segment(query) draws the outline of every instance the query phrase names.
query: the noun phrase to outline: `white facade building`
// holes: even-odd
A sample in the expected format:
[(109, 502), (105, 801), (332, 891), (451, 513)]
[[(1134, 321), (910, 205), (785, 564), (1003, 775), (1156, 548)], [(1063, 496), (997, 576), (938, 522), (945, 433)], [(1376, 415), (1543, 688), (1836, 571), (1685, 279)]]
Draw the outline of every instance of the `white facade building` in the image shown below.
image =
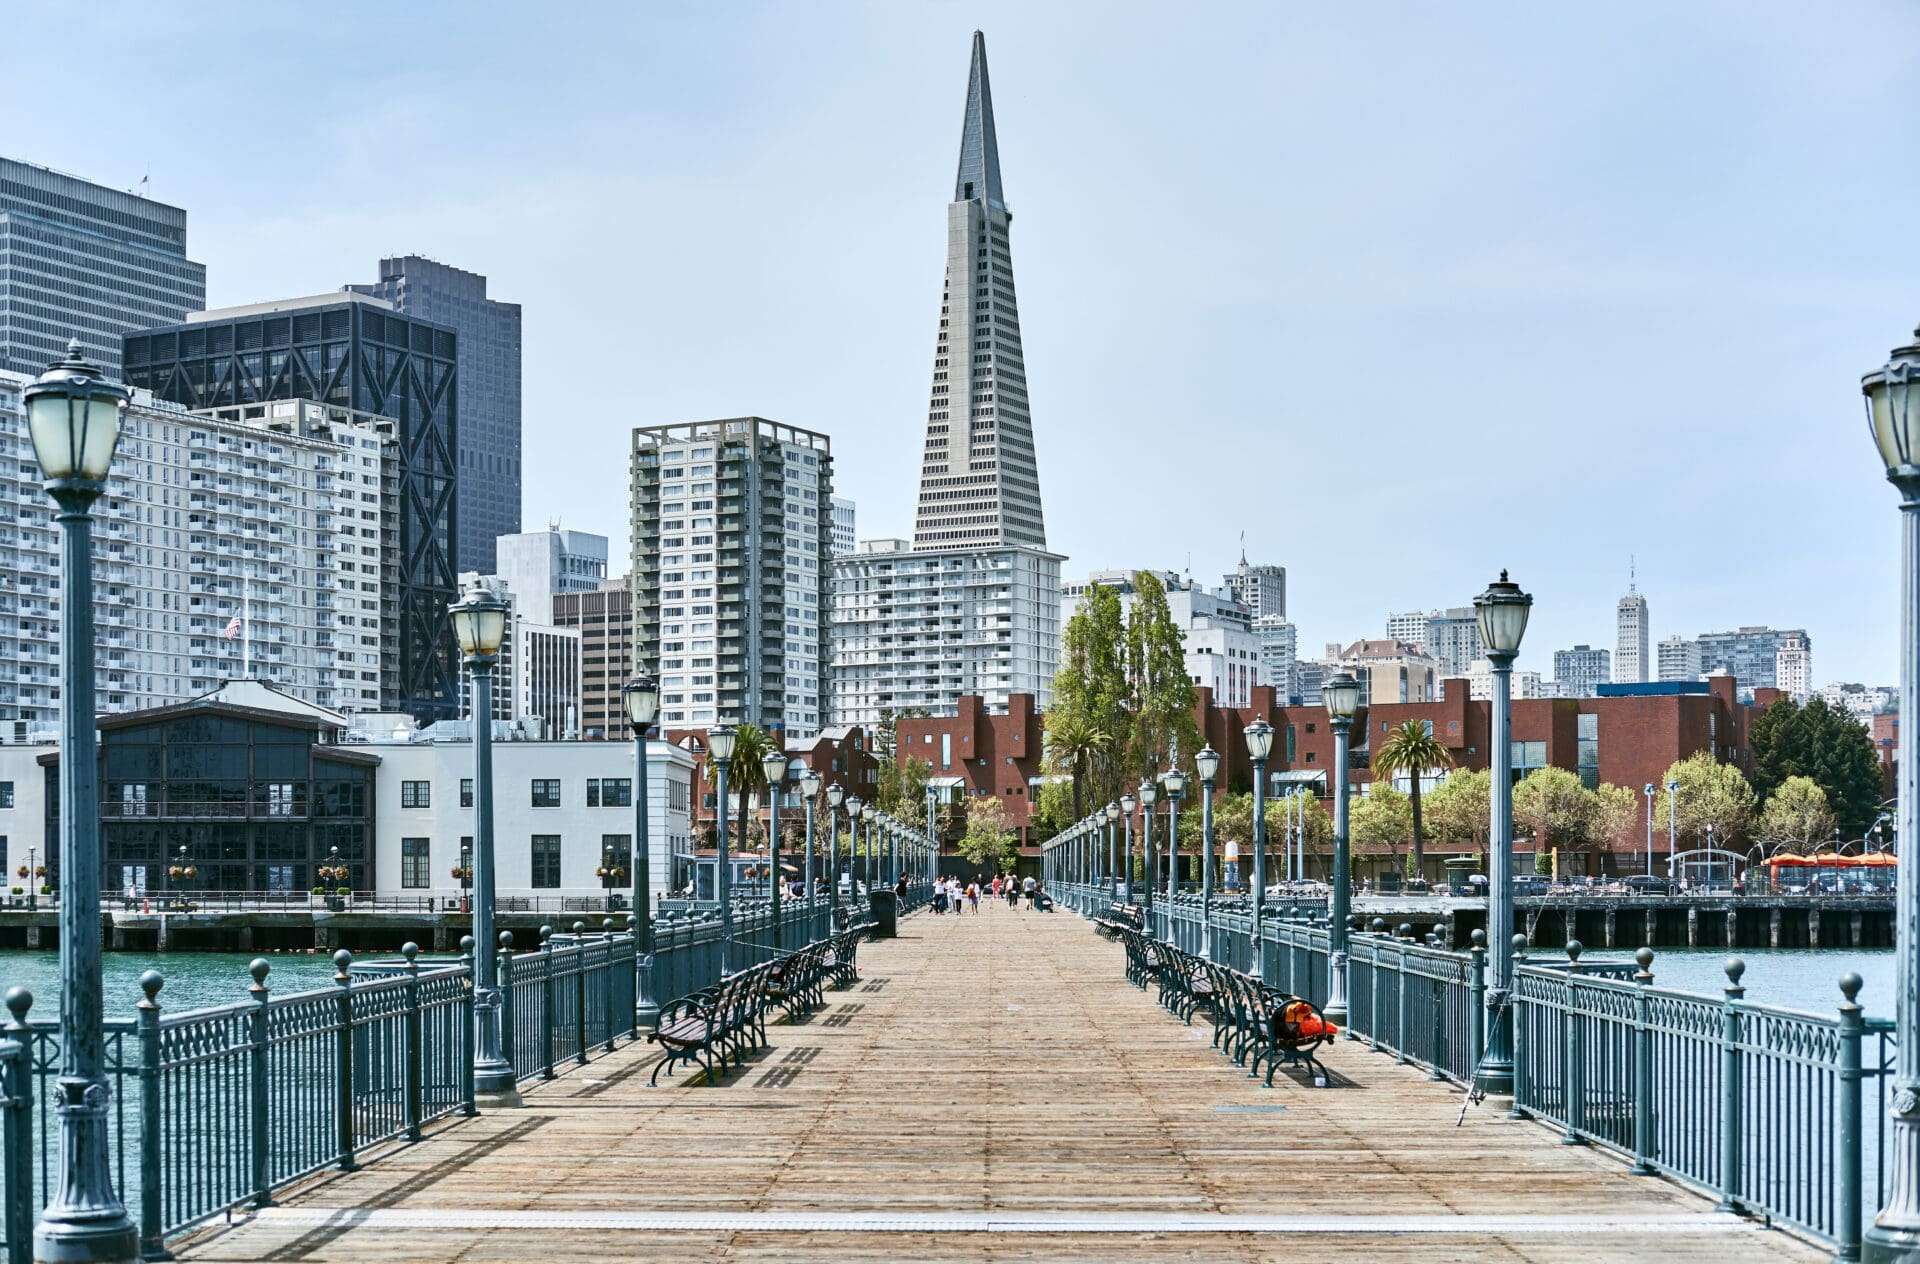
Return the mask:
[(1577, 698), (1594, 696), (1597, 686), (1611, 679), (1611, 656), (1609, 651), (1581, 644), (1568, 649), (1554, 651), (1554, 681), (1564, 690), (1550, 695)]
[(1217, 705), (1238, 707), (1250, 704), (1253, 685), (1266, 682), (1261, 670), (1261, 642), (1255, 634), (1248, 608), (1228, 594), (1209, 592), (1174, 572), (1142, 569), (1096, 571), (1085, 580), (1072, 583), (1064, 588), (1063, 619), (1070, 619), (1083, 606), (1087, 591), (1095, 585), (1116, 590), (1124, 619), (1130, 617), (1135, 596), (1134, 576), (1145, 572), (1156, 576), (1164, 587), (1170, 619), (1183, 633), (1187, 674), (1194, 685), (1212, 688)]
[(1280, 703), (1287, 704), (1298, 692), (1298, 655), (1297, 628), (1292, 622), (1281, 616), (1256, 616), (1251, 623), (1260, 658), (1260, 682), (1272, 686)]
[(1343, 649), (1330, 645), (1328, 650), (1337, 652), (1338, 666), (1352, 673), (1361, 685), (1361, 705), (1428, 702), (1440, 698), (1438, 666), (1433, 658), (1411, 644), (1390, 640), (1361, 640)]
[[(1493, 671), (1491, 661), (1482, 657), (1470, 664), (1464, 678), (1468, 681), (1470, 699), (1489, 702), (1493, 696)], [(1548, 696), (1541, 675), (1536, 671), (1514, 669), (1510, 675), (1510, 691), (1513, 699), (1528, 699)]]
[(831, 551), (836, 558), (853, 552), (856, 546), (856, 503), (851, 497), (833, 496), (832, 501), (832, 520)]
[[(383, 464), (392, 458), (391, 422), (299, 400), (198, 415), (139, 391), (127, 414), (107, 493), (96, 505), (94, 576), (98, 705), (106, 713), (187, 700), (245, 672), (330, 709), (376, 704), (379, 697), (381, 602), (386, 579), (382, 540)], [(58, 539), (20, 408), (23, 375), (0, 373), (0, 495), (8, 525), (0, 534), (0, 720), (33, 723), (57, 720), (59, 665)]]
[(1873, 716), (1893, 709), (1897, 699), (1897, 691), (1891, 687), (1872, 687), (1850, 682), (1832, 682), (1818, 691), (1829, 707), (1846, 712), (1865, 726), (1871, 727)]
[(1811, 696), (1813, 675), (1810, 638), (1805, 632), (1796, 630), (1784, 633), (1775, 656), (1775, 686), (1790, 695), (1796, 702), (1804, 704)]
[(608, 537), (561, 528), (553, 523), (546, 530), (498, 536), (495, 545), (499, 579), (513, 592), (520, 612), (537, 624), (553, 624), (552, 596), (557, 593), (596, 591), (608, 576)]
[(1639, 683), (1648, 681), (1653, 664), (1650, 649), (1650, 626), (1647, 602), (1630, 580), (1630, 592), (1619, 599), (1616, 609), (1616, 644), (1612, 665), (1612, 680), (1617, 683)]
[(1704, 673), (1700, 645), (1696, 639), (1682, 636), (1670, 636), (1659, 641), (1656, 650), (1657, 676), (1659, 681), (1691, 681), (1700, 679)]
[(1050, 699), (1060, 645), (1060, 555), (1020, 546), (943, 551), (915, 550), (903, 539), (868, 540), (833, 563), (832, 632), (832, 715), (835, 725), (877, 725), (886, 713), (917, 707), (935, 715), (953, 714), (961, 694), (979, 694), (989, 708), (1004, 709), (1011, 693), (1031, 693), (1043, 709)]
[(1270, 564), (1249, 564), (1243, 552), (1236, 570), (1222, 577), (1224, 589), (1230, 597), (1246, 607), (1251, 618), (1286, 617), (1286, 571), (1284, 567)]
[(1442, 677), (1465, 677), (1470, 665), (1483, 655), (1476, 612), (1469, 606), (1432, 611), (1390, 614), (1386, 620), (1387, 638), (1409, 644), (1433, 658)]

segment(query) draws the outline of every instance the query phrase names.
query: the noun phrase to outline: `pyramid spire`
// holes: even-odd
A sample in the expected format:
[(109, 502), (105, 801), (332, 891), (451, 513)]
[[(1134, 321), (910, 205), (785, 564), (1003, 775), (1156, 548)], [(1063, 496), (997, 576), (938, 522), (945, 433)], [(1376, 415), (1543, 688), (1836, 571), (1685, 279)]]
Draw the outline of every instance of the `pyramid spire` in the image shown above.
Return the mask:
[(975, 31), (973, 35), (969, 78), (954, 201), (984, 200), (992, 209), (1005, 210), (983, 32)]

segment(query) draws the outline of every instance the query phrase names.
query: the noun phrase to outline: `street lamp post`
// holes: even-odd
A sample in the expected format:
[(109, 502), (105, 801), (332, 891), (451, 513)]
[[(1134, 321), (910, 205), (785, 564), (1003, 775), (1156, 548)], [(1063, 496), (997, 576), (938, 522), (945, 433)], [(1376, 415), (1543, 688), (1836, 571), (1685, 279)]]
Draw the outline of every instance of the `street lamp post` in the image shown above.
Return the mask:
[[(926, 830), (927, 842), (925, 879), (930, 884), (937, 878), (938, 854), (938, 840), (936, 818), (937, 811), (936, 800), (937, 792), (930, 784), (925, 790), (926, 806)], [(1033, 810), (1029, 799), (1029, 813)]]
[(645, 670), (631, 678), (621, 691), (635, 744), (634, 839), (631, 851), (632, 907), (635, 920), (636, 1022), (647, 1027), (657, 1022), (658, 1006), (651, 994), (651, 955), (653, 948), (650, 906), (651, 883), (650, 874), (649, 803), (647, 746), (651, 729), (658, 713), (659, 691), (657, 680)]
[(730, 872), (727, 831), (728, 807), (726, 793), (728, 770), (738, 736), (732, 725), (724, 724), (710, 729), (708, 735), (709, 757), (715, 776), (716, 804), (716, 880), (715, 889), (721, 920), (720, 969), (723, 977), (729, 973), (733, 924), (730, 897)]
[(770, 747), (762, 758), (762, 771), (768, 791), (768, 817), (771, 942), (775, 952), (780, 948), (781, 933), (782, 879), (780, 868), (779, 800), (786, 778), (787, 764), (784, 752), (775, 747)]
[(1177, 820), (1180, 800), (1183, 796), (1185, 788), (1185, 775), (1175, 766), (1163, 774), (1161, 779), (1168, 799), (1167, 849), (1168, 861), (1168, 888), (1169, 916), (1173, 914), (1179, 890)]
[(1674, 866), (1677, 856), (1677, 797), (1680, 784), (1676, 778), (1667, 783), (1669, 798), (1669, 857), (1668, 876), (1671, 881)]
[(1270, 755), (1273, 736), (1272, 726), (1264, 720), (1256, 720), (1245, 728), (1244, 735), (1253, 771), (1253, 820), (1252, 861), (1253, 871), (1251, 884), (1252, 920), (1256, 973), (1260, 972), (1261, 956), (1260, 939), (1263, 916), (1266, 873), (1265, 766)]
[[(826, 879), (829, 891), (830, 908), (836, 916), (839, 910), (838, 883), (838, 816), (845, 797), (844, 786), (836, 782), (826, 788), (826, 797), (828, 806), (827, 821), (827, 870)], [(834, 930), (839, 929), (837, 916), (833, 920)]]
[(53, 1088), (61, 1158), (33, 1236), (33, 1255), (40, 1261), (131, 1261), (137, 1250), (137, 1231), (114, 1187), (109, 1157), (110, 1086), (105, 1075), (100, 917), (100, 860), (92, 567), (92, 505), (105, 491), (130, 392), (85, 359), (75, 338), (66, 355), (26, 388), (23, 398), (32, 445), (61, 530), (60, 590), (61, 596), (62, 725), (59, 755), (61, 1037), (59, 1074)]
[(1333, 866), (1329, 915), (1329, 979), (1328, 1002), (1323, 1010), (1329, 1022), (1347, 1026), (1348, 1000), (1347, 986), (1351, 871), (1349, 844), (1349, 755), (1350, 727), (1358, 707), (1360, 682), (1343, 670), (1323, 683), (1322, 693), (1335, 739), (1335, 754), (1330, 774), (1334, 781)]
[(816, 896), (815, 835), (815, 820), (818, 798), (822, 777), (816, 770), (809, 768), (801, 774), (800, 783), (805, 809), (805, 847), (802, 889), (809, 904)]
[(1110, 900), (1115, 893), (1114, 886), (1119, 861), (1118, 848), (1119, 829), (1118, 824), (1121, 813), (1120, 804), (1115, 801), (1110, 801), (1105, 810), (1107, 825), (1107, 835), (1106, 850), (1108, 871), (1107, 876), (1106, 889), (1103, 893), (1102, 900)]
[(1487, 1096), (1511, 1098), (1514, 1086), (1511, 992), (1513, 986), (1512, 759), (1510, 735), (1512, 666), (1521, 646), (1533, 599), (1509, 579), (1505, 570), (1475, 601), (1482, 642), (1492, 667), (1493, 691), (1490, 732), (1493, 759), (1489, 833), (1488, 976), (1485, 996), (1487, 1044), (1475, 1086)]
[(1124, 837), (1122, 877), (1123, 900), (1130, 907), (1134, 899), (1133, 879), (1133, 828), (1134, 814), (1137, 802), (1133, 794), (1129, 792), (1122, 795), (1119, 802), (1123, 823)]
[(1144, 863), (1146, 924), (1151, 932), (1158, 877), (1158, 861), (1153, 839), (1154, 808), (1159, 792), (1157, 783), (1152, 778), (1143, 778), (1136, 789), (1142, 807), (1142, 852)]
[(1656, 788), (1654, 783), (1650, 782), (1644, 784), (1644, 793), (1646, 801), (1646, 875), (1651, 878), (1654, 873), (1653, 863), (1654, 829), (1653, 823)]
[(497, 985), (497, 937), (495, 931), (496, 870), (494, 849), (491, 741), (493, 672), (504, 636), (511, 607), (477, 578), (464, 596), (448, 609), (455, 636), (473, 681), (472, 722), (474, 759), (474, 903), (475, 973), (474, 988), (475, 1040), (473, 1086), (476, 1096), (488, 1098), (494, 1105), (519, 1105), (514, 1069), (505, 1056), (501, 1023), (501, 999)]
[(1212, 937), (1211, 916), (1213, 896), (1214, 835), (1212, 813), (1214, 788), (1220, 765), (1220, 755), (1208, 745), (1195, 754), (1195, 764), (1201, 786), (1202, 808), (1202, 957), (1211, 958)]
[(847, 861), (849, 884), (849, 907), (857, 906), (859, 893), (855, 871), (856, 859), (859, 855), (860, 834), (859, 825), (866, 806), (858, 796), (849, 796), (845, 803), (849, 826), (849, 849)]
[[(1886, 1197), (1863, 1241), (1865, 1260), (1920, 1260), (1920, 874), (1914, 867), (1920, 859), (1920, 761), (1907, 757), (1897, 760), (1896, 1025), (1894, 1079), (1891, 1106), (1891, 1176)], [(1920, 721), (1920, 388), (1920, 334), (1914, 343), (1895, 349), (1889, 363), (1862, 378), (1870, 429), (1890, 480), (1900, 496), (1902, 559), (1899, 730), (1911, 735)]]

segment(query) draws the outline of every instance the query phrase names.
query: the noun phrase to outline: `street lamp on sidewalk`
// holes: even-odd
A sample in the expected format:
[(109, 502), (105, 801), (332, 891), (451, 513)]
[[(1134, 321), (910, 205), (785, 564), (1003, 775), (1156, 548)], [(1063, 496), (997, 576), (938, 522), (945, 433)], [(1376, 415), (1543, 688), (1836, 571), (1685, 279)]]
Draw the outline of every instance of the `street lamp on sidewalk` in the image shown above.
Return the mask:
[(1521, 646), (1533, 599), (1510, 581), (1506, 571), (1475, 600), (1482, 642), (1492, 667), (1493, 685), (1490, 731), (1492, 762), (1488, 923), (1487, 1044), (1475, 1085), (1487, 1096), (1512, 1097), (1514, 1082), (1511, 997), (1513, 983), (1512, 758), (1510, 735), (1512, 666)]
[(92, 505), (105, 490), (131, 392), (85, 359), (76, 337), (66, 356), (24, 389), (23, 400), (33, 449), (60, 528), (62, 727), (59, 756), (61, 1038), (59, 1074), (53, 1088), (61, 1160), (32, 1237), (35, 1259), (67, 1261), (131, 1261), (137, 1250), (137, 1230), (114, 1186), (109, 1156), (110, 1085), (105, 1074), (100, 916), (100, 859), (92, 566)]
[(1244, 735), (1253, 773), (1253, 874), (1250, 886), (1252, 902), (1252, 924), (1255, 959), (1254, 969), (1258, 974), (1261, 957), (1260, 939), (1266, 878), (1265, 770), (1272, 746), (1273, 728), (1266, 720), (1257, 720), (1245, 727)]
[(491, 738), (492, 714), (492, 678), (510, 614), (510, 605), (477, 578), (462, 599), (448, 608), (454, 635), (473, 680), (472, 719), (474, 762), (474, 913), (475, 961), (474, 1000), (475, 1023), (474, 1092), (498, 1105), (519, 1105), (515, 1073), (505, 1054), (497, 976), (498, 940), (495, 931), (496, 866), (494, 849)]
[(1220, 766), (1220, 756), (1209, 744), (1195, 754), (1195, 766), (1200, 780), (1202, 799), (1202, 956), (1211, 957), (1211, 918), (1213, 891), (1214, 835), (1212, 812), (1215, 782)]
[(1350, 785), (1349, 764), (1350, 727), (1359, 706), (1360, 683), (1349, 673), (1343, 670), (1323, 683), (1322, 693), (1335, 739), (1335, 754), (1330, 774), (1334, 783), (1334, 811), (1333, 866), (1329, 915), (1329, 997), (1324, 1012), (1329, 1022), (1347, 1026), (1348, 998), (1347, 986), (1351, 873), (1348, 826)]
[(650, 1026), (657, 1018), (657, 1004), (650, 994), (649, 960), (653, 944), (651, 933), (649, 811), (647, 744), (659, 707), (658, 681), (643, 669), (623, 686), (622, 697), (635, 743), (636, 777), (633, 797), (635, 835), (631, 850), (632, 906), (635, 920), (636, 1018), (641, 1025)]
[(1168, 880), (1169, 917), (1172, 915), (1179, 889), (1177, 822), (1180, 801), (1185, 791), (1186, 778), (1177, 765), (1168, 769), (1162, 776), (1161, 780), (1169, 801), (1167, 850), (1169, 871)]
[(771, 943), (776, 952), (780, 948), (781, 931), (782, 879), (780, 867), (779, 801), (786, 778), (787, 762), (784, 752), (774, 746), (770, 746), (762, 758), (762, 771), (768, 793), (768, 840), (772, 934)]
[(723, 977), (729, 973), (733, 924), (731, 907), (727, 828), (728, 807), (726, 793), (728, 770), (737, 743), (737, 733), (731, 724), (723, 724), (711, 728), (708, 733), (709, 756), (715, 776), (716, 804), (716, 882), (715, 889), (721, 920), (720, 969)]
[(815, 819), (822, 777), (816, 769), (808, 768), (801, 775), (800, 786), (805, 808), (805, 847), (802, 888), (805, 897), (810, 903), (815, 897), (816, 868), (815, 863)]
[[(1865, 1260), (1920, 1260), (1920, 993), (1920, 870), (1920, 762), (1910, 757), (1897, 760), (1896, 1028), (1891, 1120), (1891, 1174), (1886, 1197), (1863, 1242)], [(1900, 497), (1902, 560), (1899, 728), (1910, 736), (1920, 722), (1920, 330), (1913, 343), (1895, 349), (1889, 362), (1861, 379), (1870, 429), (1889, 479)]]
[[(830, 908), (837, 914), (839, 909), (838, 880), (838, 816), (846, 795), (844, 786), (836, 781), (826, 788), (826, 797), (828, 806), (827, 821), (827, 867), (826, 880), (829, 891)], [(836, 918), (833, 924), (835, 931), (840, 929)]]
[(1133, 840), (1134, 814), (1137, 804), (1135, 796), (1130, 792), (1122, 794), (1119, 804), (1122, 816), (1124, 836), (1122, 878), (1123, 902), (1130, 906), (1134, 899), (1133, 876)]
[(1118, 823), (1121, 813), (1119, 802), (1110, 801), (1104, 810), (1107, 823), (1106, 838), (1106, 884), (1102, 896), (1102, 900), (1111, 900), (1114, 893), (1114, 880), (1117, 876), (1118, 852)]
[(1144, 864), (1145, 894), (1145, 906), (1148, 934), (1152, 933), (1152, 918), (1158, 882), (1158, 860), (1153, 838), (1154, 807), (1159, 793), (1157, 784), (1152, 778), (1143, 778), (1136, 789), (1142, 808), (1142, 852)]

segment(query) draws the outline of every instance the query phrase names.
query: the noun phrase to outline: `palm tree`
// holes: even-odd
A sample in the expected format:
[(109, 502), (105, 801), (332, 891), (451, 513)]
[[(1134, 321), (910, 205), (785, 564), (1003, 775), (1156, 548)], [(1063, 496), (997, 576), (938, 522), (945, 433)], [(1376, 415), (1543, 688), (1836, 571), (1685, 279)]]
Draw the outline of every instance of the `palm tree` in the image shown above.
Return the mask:
[[(765, 731), (751, 724), (743, 723), (736, 726), (736, 741), (733, 756), (728, 769), (729, 788), (740, 796), (738, 831), (733, 843), (736, 852), (748, 849), (749, 829), (751, 821), (749, 803), (751, 795), (767, 786), (761, 760), (771, 745), (771, 739)], [(718, 809), (724, 812), (726, 805), (721, 804)]]
[(1410, 720), (1392, 729), (1373, 756), (1372, 767), (1377, 775), (1404, 772), (1409, 775), (1413, 836), (1412, 858), (1416, 873), (1424, 876), (1424, 860), (1421, 791), (1420, 781), (1423, 771), (1452, 767), (1452, 756), (1432, 735), (1426, 721)]
[(1049, 714), (1046, 719), (1045, 740), (1048, 759), (1055, 770), (1071, 773), (1074, 820), (1078, 821), (1084, 816), (1083, 801), (1083, 785), (1089, 766), (1112, 749), (1113, 737), (1085, 717), (1072, 714), (1063, 715)]

